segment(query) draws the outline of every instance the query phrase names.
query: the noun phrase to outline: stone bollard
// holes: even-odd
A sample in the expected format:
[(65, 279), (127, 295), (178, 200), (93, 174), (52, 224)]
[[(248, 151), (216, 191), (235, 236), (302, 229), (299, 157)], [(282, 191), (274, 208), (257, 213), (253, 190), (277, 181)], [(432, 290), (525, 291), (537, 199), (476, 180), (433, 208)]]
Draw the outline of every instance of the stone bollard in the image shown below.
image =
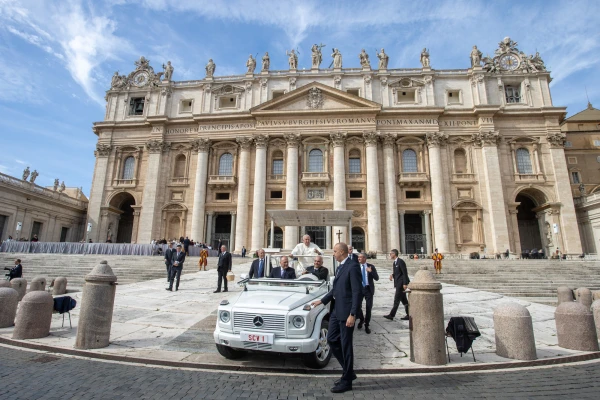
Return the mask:
[(558, 300), (558, 305), (562, 304), (564, 302), (570, 302), (574, 301), (574, 295), (573, 290), (565, 286), (562, 286), (557, 288)]
[(600, 299), (594, 301), (591, 307), (595, 323), (596, 328), (597, 336), (600, 337)]
[(580, 288), (578, 289), (577, 290), (577, 301), (579, 302), (586, 307), (587, 311), (588, 309), (589, 311), (592, 304), (592, 294), (589, 288)]
[(65, 277), (58, 277), (54, 279), (53, 291), (52, 294), (56, 296), (57, 295), (62, 295), (66, 293), (67, 282), (67, 278)]
[(592, 299), (593, 301), (598, 300), (600, 300), (600, 290), (594, 290), (596, 291), (592, 291)]
[(101, 261), (85, 278), (81, 303), (81, 308), (76, 341), (74, 347), (80, 349), (91, 349), (107, 347), (109, 343), (110, 334), (116, 288), (117, 277), (113, 274), (112, 270), (106, 261)]
[(416, 274), (413, 281), (409, 285), (410, 291), (409, 301), (412, 330), (414, 359), (416, 363), (424, 365), (445, 365), (447, 362), (445, 351), (445, 337), (443, 303), (443, 297), (440, 292), (442, 285), (436, 280), (431, 272), (426, 269), (421, 269)]
[(47, 282), (45, 277), (42, 277), (38, 276), (33, 278), (29, 286), (28, 294), (29, 292), (38, 291), (45, 291), (46, 289), (46, 284)]
[(555, 317), (558, 341), (558, 346), (568, 349), (584, 351), (599, 351), (596, 330), (594, 324), (593, 316), (588, 308), (578, 302), (561, 303), (556, 309)]
[(531, 316), (527, 308), (516, 303), (505, 303), (497, 307), (494, 311), (493, 315), (495, 334), (496, 350), (496, 354), (502, 357), (520, 360), (533, 360), (537, 359), (533, 328)]
[(19, 300), (19, 295), (17, 291), (11, 288), (1, 287), (0, 290), (0, 328), (10, 327), (14, 325), (15, 317)]
[(52, 317), (53, 305), (54, 304), (52, 295), (44, 291), (35, 291), (27, 294), (22, 299), (16, 319), (15, 324), (15, 328), (13, 332), (13, 339), (35, 339), (45, 337), (49, 335)]
[(21, 301), (25, 295), (26, 294), (27, 284), (27, 280), (24, 278), (15, 278), (10, 281), (11, 285), (11, 287), (17, 291), (19, 295), (19, 301)]
[(11, 286), (10, 281), (2, 279), (1, 281), (0, 279), (0, 288), (11, 288)]

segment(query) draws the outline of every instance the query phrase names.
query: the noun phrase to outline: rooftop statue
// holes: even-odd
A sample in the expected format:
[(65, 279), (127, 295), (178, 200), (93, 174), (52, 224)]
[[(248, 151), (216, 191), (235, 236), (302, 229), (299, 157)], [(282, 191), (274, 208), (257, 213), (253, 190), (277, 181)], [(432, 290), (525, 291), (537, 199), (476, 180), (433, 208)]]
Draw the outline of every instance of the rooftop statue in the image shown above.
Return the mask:
[(368, 68), (369, 70), (371, 66), (370, 63), (369, 57), (365, 50), (366, 49), (362, 49), (361, 54), (360, 52), (359, 57), (360, 63), (363, 68)]
[(472, 50), (470, 54), (471, 66), (472, 67), (480, 67), (481, 65), (482, 57), (482, 53), (478, 49), (476, 45), (474, 45)]
[(425, 47), (421, 53), (420, 60), (423, 68), (430, 68), (430, 56), (428, 51)]
[(205, 65), (206, 74), (206, 78), (212, 78), (216, 69), (216, 65), (211, 58), (209, 60), (206, 66)]
[(36, 178), (39, 176), (39, 172), (38, 174), (37, 170), (34, 170), (31, 174), (30, 182), (33, 183), (35, 183)]
[(30, 170), (28, 166), (27, 166), (25, 170), (23, 172), (22, 180), (25, 181), (26, 181), (30, 174)]
[(379, 58), (379, 63), (378, 68), (381, 70), (386, 70), (388, 66), (389, 58), (389, 57), (385, 52), (383, 48), (382, 48), (380, 53), (377, 54), (378, 60)]
[(246, 63), (247, 70), (247, 74), (253, 74), (255, 70), (256, 66), (256, 59), (250, 54), (248, 59)]
[(312, 55), (312, 68), (314, 68), (318, 69), (322, 61), (322, 54), (321, 49), (326, 46), (322, 44), (320, 45), (314, 44), (311, 49)]
[(289, 69), (293, 70), (297, 69), (298, 63), (298, 57), (294, 50), (292, 49), (290, 52), (286, 51), (286, 55), (288, 56), (289, 68)]
[(174, 70), (173, 66), (171, 65), (171, 61), (168, 61), (166, 66), (164, 63), (162, 66), (164, 70), (164, 81), (171, 81)]
[(333, 65), (334, 69), (341, 69), (342, 67), (342, 55), (339, 50), (340, 49), (334, 48), (333, 51), (332, 55), (331, 55), (333, 59)]
[(262, 71), (268, 71), (270, 67), (270, 58), (268, 52), (265, 52), (265, 54), (262, 59)]
[(56, 191), (57, 191), (57, 190), (59, 186), (59, 180), (57, 177), (54, 181), (53, 190)]

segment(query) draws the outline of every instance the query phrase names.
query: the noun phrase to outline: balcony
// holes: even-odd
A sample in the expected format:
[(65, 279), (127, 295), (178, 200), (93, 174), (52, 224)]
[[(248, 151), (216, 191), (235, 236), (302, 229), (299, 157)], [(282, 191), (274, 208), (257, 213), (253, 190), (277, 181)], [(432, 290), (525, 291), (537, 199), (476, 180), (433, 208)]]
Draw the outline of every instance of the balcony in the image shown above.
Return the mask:
[(186, 177), (172, 177), (169, 179), (168, 186), (172, 187), (175, 186), (187, 186), (188, 184), (188, 178)]
[(328, 186), (330, 182), (330, 178), (328, 172), (302, 172), (302, 176), (301, 181), (303, 185), (308, 186)]
[(358, 182), (362, 182), (366, 181), (366, 174), (358, 173), (347, 173), (346, 176), (347, 181)]
[(543, 174), (518, 174), (518, 173), (514, 175), (515, 177), (515, 182), (545, 182), (545, 178)]
[(208, 185), (217, 188), (231, 188), (236, 186), (237, 182), (235, 176), (223, 175), (209, 175)]
[(476, 182), (476, 175), (472, 173), (453, 173), (452, 176), (452, 182), (455, 183), (462, 183), (469, 182), (471, 183)]
[(415, 187), (424, 186), (429, 183), (429, 178), (426, 172), (413, 172), (411, 173), (400, 173), (398, 178), (398, 182), (401, 187)]
[(269, 174), (267, 180), (270, 182), (275, 182), (273, 183), (281, 182), (285, 182), (286, 180), (286, 175), (282, 174)]
[(115, 184), (114, 186), (121, 188), (132, 188), (136, 187), (137, 183), (137, 179), (116, 179), (115, 182), (114, 180)]

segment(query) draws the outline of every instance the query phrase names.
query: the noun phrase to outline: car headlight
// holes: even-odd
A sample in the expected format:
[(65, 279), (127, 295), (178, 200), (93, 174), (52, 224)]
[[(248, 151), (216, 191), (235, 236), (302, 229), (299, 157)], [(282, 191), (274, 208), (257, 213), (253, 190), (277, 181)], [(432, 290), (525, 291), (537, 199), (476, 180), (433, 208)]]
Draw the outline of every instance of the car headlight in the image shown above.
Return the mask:
[(228, 311), (221, 311), (219, 315), (220, 320), (224, 323), (228, 323), (230, 320), (230, 312)]
[(305, 321), (304, 317), (298, 315), (293, 317), (292, 322), (295, 328), (299, 329), (303, 327), (305, 325)]

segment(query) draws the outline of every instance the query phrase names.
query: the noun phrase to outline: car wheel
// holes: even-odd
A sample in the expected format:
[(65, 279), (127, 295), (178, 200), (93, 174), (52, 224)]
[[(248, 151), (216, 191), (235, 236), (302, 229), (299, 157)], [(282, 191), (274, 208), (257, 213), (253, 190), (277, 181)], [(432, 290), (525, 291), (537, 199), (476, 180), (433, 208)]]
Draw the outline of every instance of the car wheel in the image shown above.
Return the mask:
[(216, 344), (217, 349), (220, 354), (224, 357), (231, 360), (236, 359), (243, 357), (246, 353), (245, 351), (237, 350), (230, 347), (218, 344)]
[(328, 365), (332, 355), (330, 347), (327, 341), (327, 337), (329, 321), (324, 319), (321, 323), (317, 349), (314, 352), (303, 355), (303, 361), (306, 367), (317, 369), (321, 369)]

